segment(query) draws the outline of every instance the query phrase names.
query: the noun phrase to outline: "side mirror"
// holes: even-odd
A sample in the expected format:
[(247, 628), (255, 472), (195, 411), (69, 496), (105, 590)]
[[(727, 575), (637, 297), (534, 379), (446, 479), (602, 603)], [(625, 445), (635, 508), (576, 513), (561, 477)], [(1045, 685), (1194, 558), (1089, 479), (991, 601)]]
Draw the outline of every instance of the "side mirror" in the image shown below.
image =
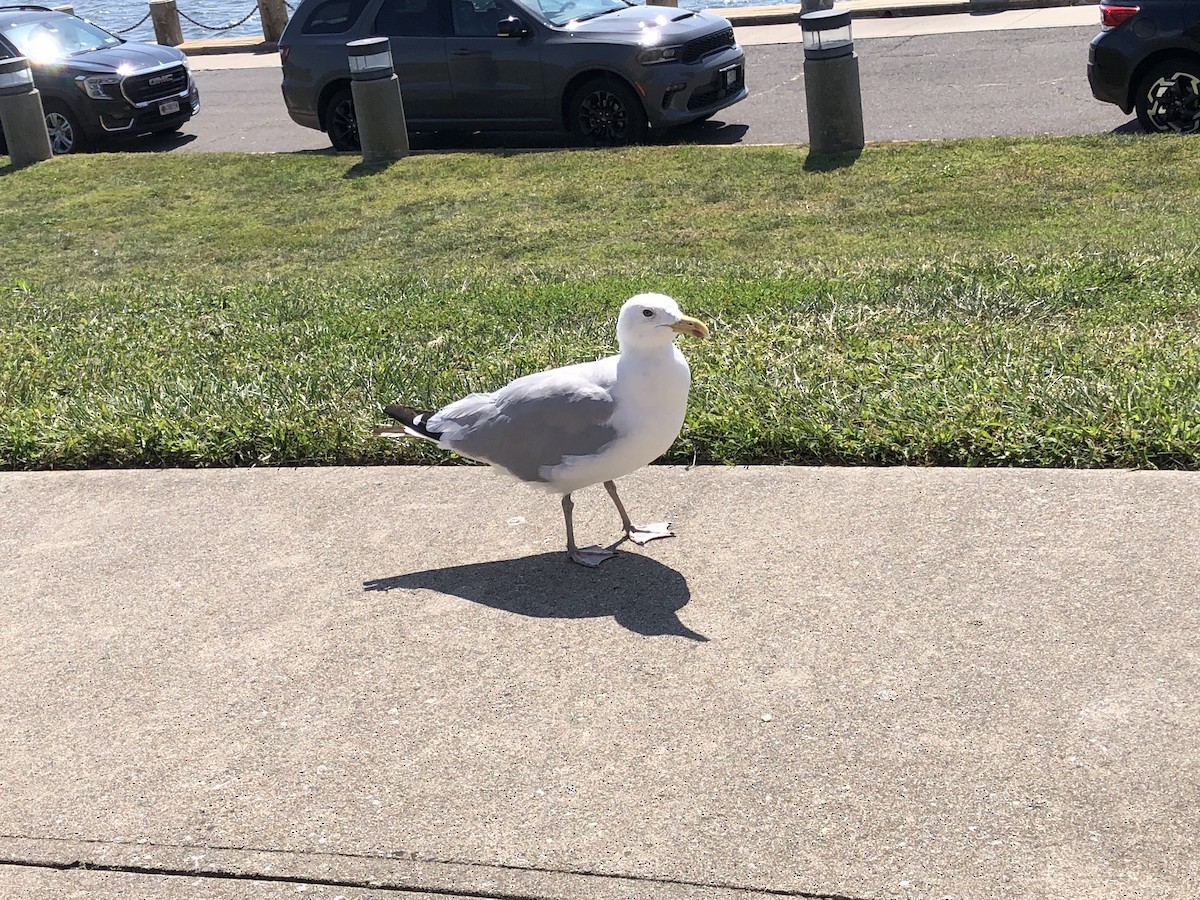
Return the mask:
[(518, 38), (523, 37), (529, 34), (529, 30), (523, 21), (518, 16), (509, 16), (499, 21), (497, 29), (497, 36), (507, 38)]

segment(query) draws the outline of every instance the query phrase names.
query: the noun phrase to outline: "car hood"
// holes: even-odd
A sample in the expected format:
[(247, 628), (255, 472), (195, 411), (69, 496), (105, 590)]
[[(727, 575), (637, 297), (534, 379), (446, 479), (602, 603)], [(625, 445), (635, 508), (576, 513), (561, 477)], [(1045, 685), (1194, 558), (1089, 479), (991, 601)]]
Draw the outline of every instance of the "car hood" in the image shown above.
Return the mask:
[(186, 59), (185, 55), (176, 48), (135, 42), (128, 42), (115, 47), (110, 47), (71, 56), (60, 63), (74, 69), (101, 74), (114, 73), (120, 70), (125, 73), (147, 70), (180, 63)]
[(668, 7), (636, 6), (581, 21), (573, 21), (564, 26), (564, 31), (584, 37), (620, 35), (627, 36), (647, 35), (646, 44), (651, 45), (691, 38), (730, 26), (727, 19), (705, 12), (697, 12)]

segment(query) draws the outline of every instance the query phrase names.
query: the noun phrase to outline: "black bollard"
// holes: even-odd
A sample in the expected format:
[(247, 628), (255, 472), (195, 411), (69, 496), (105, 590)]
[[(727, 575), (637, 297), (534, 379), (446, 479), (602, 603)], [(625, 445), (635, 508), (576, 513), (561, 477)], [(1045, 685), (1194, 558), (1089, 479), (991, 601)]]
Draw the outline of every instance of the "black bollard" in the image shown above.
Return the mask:
[(803, 32), (804, 56), (803, 68), (811, 154), (820, 156), (863, 150), (864, 136), (859, 68), (851, 36), (851, 12), (829, 9), (800, 14), (800, 24)]
[(364, 162), (370, 163), (390, 161), (402, 158), (409, 154), (409, 142), (399, 80), (394, 71), (388, 37), (358, 39), (347, 43), (354, 108)]

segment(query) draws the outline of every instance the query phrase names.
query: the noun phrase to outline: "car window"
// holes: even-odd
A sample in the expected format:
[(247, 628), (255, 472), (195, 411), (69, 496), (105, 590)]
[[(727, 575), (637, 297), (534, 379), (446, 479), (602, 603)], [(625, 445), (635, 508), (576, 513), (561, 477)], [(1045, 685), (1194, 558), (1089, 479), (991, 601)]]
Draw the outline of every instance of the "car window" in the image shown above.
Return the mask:
[(49, 62), (76, 54), (102, 49), (122, 43), (121, 39), (86, 21), (68, 16), (57, 16), (44, 20), (18, 24), (5, 29), (5, 35), (23, 55), (36, 62)]
[(461, 36), (497, 36), (499, 20), (504, 17), (500, 12), (495, 0), (451, 0), (455, 35)]
[(414, 37), (445, 36), (451, 33), (449, 0), (385, 0), (376, 17), (373, 34), (403, 37), (410, 36)]
[(635, 5), (624, 0), (515, 0), (519, 5), (543, 17), (556, 26), (562, 26), (573, 20), (590, 19)]
[(319, 4), (312, 12), (303, 28), (304, 34), (336, 34), (346, 32), (357, 20), (368, 0), (329, 0), (329, 2)]

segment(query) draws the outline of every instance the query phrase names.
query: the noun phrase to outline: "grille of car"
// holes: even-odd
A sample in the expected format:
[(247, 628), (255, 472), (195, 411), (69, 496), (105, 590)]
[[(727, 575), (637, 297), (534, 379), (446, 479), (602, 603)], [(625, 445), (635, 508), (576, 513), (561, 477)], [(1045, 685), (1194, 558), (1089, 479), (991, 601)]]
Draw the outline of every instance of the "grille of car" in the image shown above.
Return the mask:
[(731, 26), (724, 29), (687, 42), (684, 46), (681, 56), (684, 63), (693, 63), (711, 53), (734, 46), (734, 32)]
[(129, 103), (137, 105), (179, 94), (187, 88), (188, 76), (186, 68), (182, 64), (168, 68), (155, 70), (150, 72), (131, 75), (124, 79), (122, 90)]

